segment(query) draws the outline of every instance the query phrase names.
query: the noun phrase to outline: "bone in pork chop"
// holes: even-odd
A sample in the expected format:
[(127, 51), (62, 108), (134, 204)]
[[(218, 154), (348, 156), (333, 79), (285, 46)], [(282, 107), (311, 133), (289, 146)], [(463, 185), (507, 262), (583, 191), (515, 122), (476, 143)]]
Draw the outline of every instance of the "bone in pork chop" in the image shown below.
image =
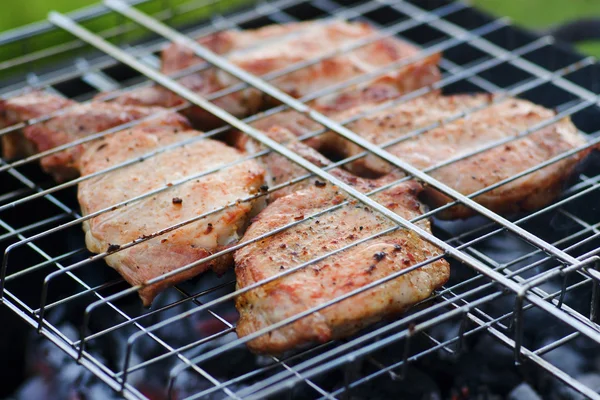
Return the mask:
[[(256, 216), (241, 240), (247, 242), (290, 223), (304, 219), (301, 223), (273, 235), (247, 245), (235, 252), (237, 288), (241, 289), (277, 275), (306, 262), (394, 226), (388, 219), (352, 199), (336, 187), (312, 178), (304, 188), (276, 200)], [(240, 314), (236, 331), (241, 338), (305, 311), (323, 304), (385, 277), (442, 254), (441, 250), (422, 239), (414, 232), (404, 229), (397, 230), (369, 240), (244, 293), (236, 297), (236, 306)], [(431, 295), (432, 291), (445, 283), (449, 276), (449, 266), (445, 260), (439, 259), (352, 297), (334, 304), (248, 342), (249, 347), (253, 352), (277, 354), (313, 342), (323, 342), (347, 336), (382, 319), (402, 312)], [(373, 196), (376, 201), (409, 220), (420, 215), (423, 209), (416, 197), (423, 187), (412, 181), (395, 185)], [(397, 178), (393, 173), (375, 182), (358, 178), (335, 168), (332, 173), (362, 192), (369, 192)], [(328, 213), (310, 218), (313, 214), (340, 204), (346, 200), (350, 203)], [(430, 231), (429, 221), (423, 220), (417, 223), (423, 229)]]
[[(358, 120), (348, 125), (349, 129), (378, 146), (397, 139), (399, 143), (385, 147), (387, 151), (415, 167), (425, 169), (454, 158), (465, 156), (505, 139), (515, 138), (515, 140), (454, 162), (430, 172), (431, 176), (463, 194), (468, 195), (504, 180), (586, 143), (586, 137), (566, 118), (522, 137), (525, 131), (555, 116), (555, 112), (527, 101), (513, 98), (497, 102), (483, 108), (494, 99), (488, 94), (471, 95), (433, 96), (421, 97)], [(474, 200), (498, 213), (511, 213), (535, 210), (548, 204), (559, 195), (563, 185), (576, 166), (592, 149), (587, 149), (478, 196)], [(392, 166), (375, 156), (369, 155), (351, 163), (347, 168), (358, 175), (375, 176), (386, 174), (392, 170)], [(333, 148), (345, 157), (350, 157), (364, 150), (333, 132), (321, 136), (317, 145), (321, 148)], [(452, 200), (431, 187), (425, 187), (424, 198), (431, 207), (438, 207)], [(435, 215), (447, 219), (465, 218), (473, 215), (473, 211), (465, 206), (454, 206)], [(406, 138), (411, 132), (451, 117), (458, 117), (465, 112), (467, 116)], [(361, 111), (360, 106), (336, 116), (341, 120)], [(472, 108), (482, 108), (471, 113)]]
[[(200, 132), (178, 128), (148, 126), (119, 132), (96, 142), (86, 150), (81, 160), (82, 175), (88, 175), (134, 159), (135, 163), (83, 181), (79, 186), (78, 197), (84, 215), (112, 207), (116, 204), (160, 188), (167, 190), (98, 215), (83, 223), (88, 250), (97, 253), (117, 250), (120, 246), (203, 214), (256, 193), (264, 182), (264, 170), (253, 160), (240, 161), (244, 154), (220, 142), (200, 138), (184, 146), (180, 145), (139, 162), (138, 158), (159, 148), (197, 137)], [(254, 201), (241, 202), (204, 218), (107, 256), (105, 261), (115, 269), (132, 285), (138, 285), (197, 261), (236, 243), (253, 208)], [(177, 274), (157, 283), (141, 288), (139, 294), (145, 305), (149, 305), (157, 294), (166, 288), (211, 269), (220, 274), (232, 264), (231, 255), (225, 255)], [(224, 169), (175, 185), (180, 179), (219, 168)], [(239, 162), (231, 166), (224, 165)]]
[[(199, 43), (216, 53), (223, 54), (235, 65), (253, 74), (261, 75), (289, 67), (294, 64), (312, 60), (357, 42), (377, 35), (377, 30), (364, 23), (351, 23), (340, 21), (315, 21), (268, 26), (254, 30), (220, 32), (200, 39)], [(419, 49), (396, 38), (382, 38), (364, 46), (316, 62), (299, 70), (271, 80), (274, 86), (295, 97), (301, 97), (320, 89), (370, 72), (396, 61), (410, 57), (417, 58)], [(437, 65), (439, 54), (434, 54), (412, 62), (368, 82), (356, 85), (344, 91), (342, 96), (336, 94), (318, 99), (317, 104), (325, 111), (345, 109), (367, 97), (381, 101), (400, 92), (407, 92), (440, 80)], [(239, 81), (222, 71), (211, 67), (188, 75), (178, 80), (182, 85), (203, 96), (231, 86)], [(216, 104), (238, 117), (253, 114), (260, 108), (274, 103), (256, 89), (247, 88), (214, 101)], [(168, 90), (158, 87), (149, 87), (123, 94), (114, 100), (122, 104), (153, 105), (170, 107), (181, 104), (183, 100)], [(182, 44), (171, 44), (162, 53), (162, 72), (170, 74), (204, 62)], [(206, 129), (215, 125), (216, 118), (196, 106), (184, 112), (199, 128)]]

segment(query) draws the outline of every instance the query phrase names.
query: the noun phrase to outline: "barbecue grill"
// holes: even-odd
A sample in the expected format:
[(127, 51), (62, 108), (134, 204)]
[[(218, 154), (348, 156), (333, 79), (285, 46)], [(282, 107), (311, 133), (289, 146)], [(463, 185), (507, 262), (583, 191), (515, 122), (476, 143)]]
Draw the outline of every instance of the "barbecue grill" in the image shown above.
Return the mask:
[[(581, 395), (599, 400), (598, 388), (580, 375), (591, 368), (574, 371), (555, 356), (563, 349), (579, 348), (590, 365), (600, 342), (598, 318), (600, 273), (600, 164), (594, 156), (580, 167), (559, 200), (539, 211), (506, 219), (477, 204), (473, 199), (481, 192), (465, 197), (352, 132), (345, 125), (352, 121), (335, 122), (307, 107), (304, 103), (442, 51), (442, 81), (378, 106), (380, 110), (439, 89), (446, 93), (480, 91), (520, 97), (557, 110), (557, 116), (521, 133), (521, 137), (568, 116), (589, 139), (588, 145), (561, 155), (498, 184), (508, 183), (600, 142), (598, 66), (593, 58), (581, 56), (548, 36), (540, 37), (511, 26), (508, 20), (492, 18), (460, 2), (404, 0), (275, 0), (255, 3), (194, 0), (172, 6), (169, 1), (137, 0), (126, 3), (114, 0), (67, 15), (51, 13), (48, 21), (0, 34), (0, 51), (10, 56), (0, 63), (0, 93), (5, 99), (36, 88), (86, 102), (102, 90), (117, 93), (158, 82), (187, 100), (177, 111), (196, 104), (222, 119), (227, 124), (206, 134), (211, 138), (234, 127), (304, 167), (309, 174), (337, 185), (402, 228), (412, 229), (444, 250), (453, 270), (448, 284), (398, 319), (382, 322), (349, 338), (315, 346), (281, 357), (253, 356), (243, 344), (256, 336), (235, 337), (235, 278), (232, 272), (218, 278), (209, 273), (165, 291), (150, 309), (142, 309), (135, 291), (102, 262), (107, 253), (91, 256), (85, 248), (75, 190), (82, 178), (56, 185), (39, 169), (37, 160), (64, 148), (54, 149), (17, 161), (0, 161), (0, 245), (4, 251), (1, 270), (0, 297), (3, 319), (13, 313), (124, 398), (261, 398), (286, 394), (294, 398), (386, 398), (379, 390), (388, 386), (397, 397), (420, 398), (423, 393), (409, 394), (405, 386), (420, 388), (415, 370), (443, 377), (481, 343), (499, 343), (524, 380), (553, 377), (545, 387), (562, 388), (564, 396)], [(253, 28), (269, 24), (331, 17), (369, 22), (380, 28), (380, 36), (355, 44), (359, 47), (384, 36), (396, 35), (423, 48), (417, 56), (296, 100), (268, 84), (275, 78), (307, 66), (316, 60), (262, 76), (252, 76), (190, 40), (219, 30)], [(411, 176), (449, 195), (455, 202), (425, 214), (434, 218), (434, 236), (328, 174), (328, 168), (319, 168), (247, 125), (252, 121), (286, 109), (295, 109), (364, 148), (363, 155), (372, 153), (404, 169)], [(208, 66), (202, 63), (170, 77), (159, 72), (158, 51), (169, 41), (181, 41), (210, 64), (240, 79), (240, 83), (203, 99), (178, 84), (174, 79)], [(209, 101), (251, 85), (281, 102), (280, 106), (240, 121)], [(469, 220), (449, 222), (435, 219), (437, 213), (457, 202), (471, 208), (478, 214)], [(131, 123), (97, 134), (96, 138), (136, 124)], [(24, 126), (19, 124), (0, 129), (1, 136)], [(54, 117), (50, 114), (27, 122), (32, 125)], [(59, 37), (62, 43), (46, 47), (47, 39)], [(450, 120), (410, 133), (416, 135)], [(443, 382), (426, 381), (444, 391)], [(8, 338), (0, 346), (8, 354)], [(291, 184), (285, 181), (266, 192)], [(335, 167), (352, 161), (336, 160)], [(468, 393), (460, 392), (454, 398), (468, 397)], [(431, 169), (459, 160), (455, 158)], [(515, 138), (493, 144), (502, 145)]]

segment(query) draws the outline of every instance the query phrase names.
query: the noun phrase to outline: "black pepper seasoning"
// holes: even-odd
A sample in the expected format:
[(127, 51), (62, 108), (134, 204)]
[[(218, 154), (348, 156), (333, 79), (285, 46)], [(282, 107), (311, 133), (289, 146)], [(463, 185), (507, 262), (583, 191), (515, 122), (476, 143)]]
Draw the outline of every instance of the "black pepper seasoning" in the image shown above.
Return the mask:
[(121, 246), (117, 244), (109, 244), (107, 250), (108, 253), (114, 252), (120, 249)]

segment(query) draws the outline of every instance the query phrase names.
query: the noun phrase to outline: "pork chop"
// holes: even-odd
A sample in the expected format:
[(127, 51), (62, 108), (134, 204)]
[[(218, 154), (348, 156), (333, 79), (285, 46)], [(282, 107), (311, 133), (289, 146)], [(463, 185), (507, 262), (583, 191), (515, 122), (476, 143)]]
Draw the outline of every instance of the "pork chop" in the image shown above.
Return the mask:
[[(184, 117), (157, 107), (124, 106), (115, 104), (95, 102), (74, 106), (63, 114), (47, 121), (24, 128), (23, 132), (26, 139), (33, 143), (38, 152), (45, 151), (132, 121), (165, 112), (164, 116), (153, 119), (146, 123), (160, 125), (166, 122), (170, 125), (175, 121), (183, 127), (190, 127)], [(52, 175), (56, 181), (61, 182), (77, 177), (79, 173), (79, 161), (84, 149), (92, 142), (87, 142), (69, 148), (65, 150), (45, 157), (41, 159), (41, 165), (44, 171)]]
[[(216, 53), (223, 54), (235, 65), (253, 74), (260, 75), (283, 69), (297, 63), (308, 61), (377, 34), (376, 29), (364, 23), (312, 21), (308, 22), (268, 26), (253, 30), (220, 32), (200, 39), (199, 43)], [(272, 80), (274, 86), (295, 97), (301, 97), (320, 89), (367, 73), (404, 58), (416, 57), (419, 49), (396, 38), (383, 38), (367, 45), (320, 61)], [(346, 90), (342, 99), (338, 94), (320, 99), (319, 104), (324, 109), (346, 108), (366, 97), (382, 100), (400, 91), (405, 92), (433, 83), (439, 79), (437, 64), (440, 54), (433, 54), (364, 84), (354, 86)], [(229, 112), (239, 117), (253, 114), (260, 108), (274, 103), (256, 89), (248, 88), (219, 99), (214, 102)], [(240, 81), (215, 68), (209, 68), (178, 79), (181, 84), (203, 96), (225, 88)], [(182, 99), (163, 88), (151, 87), (126, 93), (118, 97), (115, 101), (122, 104), (137, 104), (170, 107), (183, 103)], [(188, 68), (203, 61), (182, 44), (171, 44), (162, 53), (162, 72), (169, 74)], [(202, 109), (194, 107), (186, 111), (186, 115), (197, 125), (203, 129), (213, 127), (217, 120)]]
[[(5, 100), (0, 100), (0, 128), (8, 127), (21, 122), (26, 122), (32, 119), (52, 114), (60, 110), (68, 108), (76, 103), (73, 101), (57, 95), (42, 91), (32, 91), (22, 95), (13, 97)], [(24, 137), (22, 129), (19, 129), (6, 134), (2, 135), (2, 155), (5, 160), (10, 160), (18, 158), (22, 158), (36, 153), (35, 145)]]
[[(11, 121), (26, 121), (34, 117), (47, 115), (62, 108), (62, 112), (47, 120), (26, 126), (19, 133), (19, 139), (13, 138), (5, 149), (13, 155), (17, 153), (30, 155), (52, 149), (123, 124), (153, 115), (157, 116), (146, 123), (159, 126), (166, 124), (172, 127), (174, 123), (181, 129), (189, 129), (189, 124), (185, 118), (173, 112), (157, 107), (125, 106), (113, 103), (93, 102), (81, 104), (66, 100), (59, 96), (38, 91), (10, 99), (4, 103)], [(59, 182), (74, 178), (79, 174), (79, 160), (85, 148), (91, 142), (87, 142), (50, 155), (41, 159), (41, 167)]]
[[(459, 119), (387, 147), (387, 151), (415, 167), (425, 169), (448, 160), (467, 155), (503, 139), (516, 138), (532, 127), (556, 116), (555, 112), (525, 100), (510, 98), (493, 104)], [(586, 143), (586, 137), (566, 118), (553, 124), (510, 142), (431, 171), (431, 176), (463, 194), (468, 195), (508, 178)], [(486, 94), (475, 95), (429, 96), (416, 99), (349, 124), (350, 129), (375, 144), (383, 144), (395, 139), (401, 139), (412, 131), (469, 111), (473, 108), (489, 103), (494, 98)], [(498, 213), (507, 214), (538, 209), (548, 204), (560, 194), (563, 185), (578, 163), (590, 152), (590, 148), (476, 197), (477, 202)], [(368, 176), (385, 174), (392, 170), (392, 166), (375, 156), (371, 155), (350, 163), (349, 170), (357, 174)], [(331, 132), (321, 138), (321, 143), (335, 148), (347, 158), (363, 151), (360, 147)], [(424, 195), (427, 203), (432, 207), (439, 207), (451, 201), (448, 197), (430, 187), (426, 187)], [(463, 206), (456, 206), (436, 214), (443, 219), (465, 218), (473, 214), (472, 210)], [(349, 110), (350, 115), (357, 110)]]
[[(241, 289), (275, 276), (310, 260), (394, 226), (388, 219), (350, 198), (339, 189), (318, 179), (311, 179), (311, 185), (278, 199), (266, 208), (255, 218), (241, 240), (246, 242), (289, 223), (302, 220), (300, 224), (253, 243), (248, 244), (235, 252), (237, 288)], [(441, 250), (421, 238), (414, 232), (404, 229), (397, 230), (369, 240), (244, 293), (236, 297), (236, 306), (241, 316), (236, 329), (239, 336), (244, 337), (300, 313), (328, 302), (380, 279), (442, 254)], [(313, 342), (323, 342), (348, 336), (371, 324), (404, 311), (414, 304), (430, 296), (432, 291), (444, 284), (449, 276), (449, 266), (445, 260), (440, 259), (318, 311), (248, 342), (249, 349), (258, 353), (278, 354)], [(377, 194), (373, 198), (406, 219), (415, 218), (423, 212), (417, 197), (422, 188), (416, 181), (396, 185)], [(368, 192), (389, 181), (389, 177), (381, 181), (371, 181), (358, 178), (339, 170), (332, 170), (334, 174), (363, 192)], [(310, 216), (346, 201), (350, 203), (331, 212), (315, 217)], [(429, 230), (430, 226), (426, 219), (417, 223), (422, 229)]]
[[(168, 187), (166, 190), (114, 210), (103, 213), (83, 223), (88, 249), (95, 253), (118, 250), (121, 245), (146, 236), (256, 193), (264, 181), (264, 170), (254, 161), (240, 161), (244, 154), (220, 142), (199, 138), (191, 143), (168, 150), (144, 160), (86, 180), (79, 185), (78, 197), (84, 216), (156, 189)], [(242, 202), (199, 220), (107, 256), (105, 261), (115, 269), (132, 285), (138, 285), (199, 260), (236, 243), (246, 225), (255, 202)], [(149, 152), (200, 135), (197, 131), (149, 125), (119, 132), (100, 140), (86, 150), (81, 159), (81, 175), (88, 175), (132, 159), (136, 159)], [(159, 282), (142, 288), (139, 294), (145, 306), (149, 305), (157, 294), (169, 286), (176, 284), (211, 269), (220, 274), (232, 264), (230, 254), (196, 266)], [(175, 184), (178, 180), (217, 168), (222, 165), (223, 169), (181, 184)], [(223, 167), (233, 162), (240, 162), (232, 166)]]

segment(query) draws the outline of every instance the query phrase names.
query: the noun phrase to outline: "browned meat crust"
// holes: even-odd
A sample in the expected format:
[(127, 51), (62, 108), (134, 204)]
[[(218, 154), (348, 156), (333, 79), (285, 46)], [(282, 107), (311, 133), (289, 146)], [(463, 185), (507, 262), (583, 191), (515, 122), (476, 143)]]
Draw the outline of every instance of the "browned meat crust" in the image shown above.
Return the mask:
[[(516, 137), (535, 125), (554, 117), (555, 112), (524, 100), (509, 99), (470, 114), (466, 117), (390, 147), (388, 151), (418, 168), (424, 169), (450, 159), (471, 153), (503, 139)], [(566, 118), (524, 137), (434, 170), (430, 175), (463, 194), (467, 195), (488, 187), (586, 143), (586, 137)], [(475, 200), (495, 212), (505, 214), (538, 209), (550, 203), (559, 195), (563, 185), (575, 167), (593, 149), (589, 148), (572, 156), (478, 196)], [(488, 101), (488, 95), (458, 96), (422, 99), (387, 113), (359, 122), (352, 128), (378, 145), (419, 126), (444, 118), (445, 114), (460, 112)], [(464, 218), (473, 215), (473, 210), (463, 206), (456, 206), (439, 213), (439, 217), (449, 219)], [(426, 187), (425, 197), (432, 208), (447, 204), (451, 200), (432, 188)], [(365, 158), (361, 168), (378, 168), (372, 158)]]
[[(68, 99), (45, 92), (39, 91), (33, 91), (23, 95), (5, 100), (0, 100), (0, 128), (11, 126), (20, 122), (25, 122), (31, 119), (48, 115), (69, 107), (77, 103)], [(25, 138), (22, 130), (17, 130), (2, 136), (2, 154), (4, 159), (9, 160), (25, 157), (36, 153), (36, 146)]]
[[(37, 124), (24, 128), (24, 135), (35, 147), (38, 152), (45, 151), (106, 130), (122, 124), (160, 113), (162, 109), (104, 103), (98, 102), (94, 102), (83, 105), (77, 105), (65, 113), (46, 122)], [(44, 170), (53, 176), (56, 181), (61, 182), (77, 177), (79, 173), (79, 160), (84, 150), (91, 142), (76, 145), (68, 149), (42, 158), (41, 165)], [(173, 120), (179, 120), (182, 125), (189, 126), (185, 118), (174, 113), (166, 113), (164, 117), (160, 117), (147, 123), (159, 126), (166, 121)]]
[[(241, 68), (256, 75), (261, 75), (282, 69), (296, 63), (313, 59), (362, 39), (376, 35), (377, 31), (365, 23), (350, 23), (339, 21), (327, 23), (318, 21), (268, 26), (254, 30), (221, 32), (204, 38), (198, 41), (214, 52), (227, 55), (228, 59)], [(271, 83), (294, 97), (301, 97), (320, 89), (353, 78), (407, 57), (416, 57), (419, 49), (395, 38), (385, 38), (357, 49), (316, 63), (310, 66), (275, 79)], [(439, 53), (384, 75), (366, 84), (358, 85), (333, 96), (327, 96), (314, 103), (325, 112), (336, 112), (366, 101), (379, 102), (402, 93), (433, 83), (439, 79), (437, 65)], [(215, 101), (218, 106), (239, 117), (255, 113), (260, 108), (273, 103), (254, 88), (248, 88)], [(238, 80), (221, 71), (211, 68), (181, 78), (179, 82), (196, 93), (206, 95), (235, 84)], [(115, 100), (122, 104), (154, 105), (170, 107), (183, 103), (182, 99), (160, 87), (150, 87), (124, 94)], [(172, 44), (164, 50), (162, 71), (169, 74), (203, 62), (192, 51), (179, 44)], [(198, 128), (207, 129), (215, 125), (216, 119), (201, 109), (194, 107), (184, 113)]]
[[(171, 187), (167, 190), (115, 210), (103, 213), (83, 223), (88, 250), (101, 253), (205, 213), (257, 192), (264, 181), (264, 170), (255, 161), (245, 161), (214, 173)], [(106, 257), (106, 262), (115, 269), (132, 285), (139, 285), (224, 249), (236, 243), (252, 211), (254, 202), (240, 202), (234, 206)], [(197, 140), (192, 143), (163, 152), (148, 159), (86, 180), (79, 185), (78, 197), (84, 216), (157, 189), (165, 187), (176, 181), (241, 159), (243, 154), (219, 142), (211, 140)], [(138, 157), (156, 149), (197, 136), (200, 132), (173, 127), (149, 126), (123, 131), (96, 142), (86, 150), (81, 160), (82, 175), (88, 175)], [(199, 265), (159, 282), (141, 289), (139, 293), (145, 305), (149, 305), (158, 293), (168, 287), (211, 269), (219, 273), (231, 265), (231, 256), (224, 256)]]
[[(45, 121), (26, 126), (18, 134), (3, 136), (4, 156), (30, 155), (52, 149), (131, 121), (138, 120), (153, 115), (158, 117), (141, 124), (157, 126), (177, 124), (181, 129), (189, 128), (189, 124), (184, 117), (161, 108), (153, 107), (125, 106), (114, 103), (93, 102), (85, 104), (78, 104), (56, 95), (35, 91), (22, 96), (15, 97), (2, 103), (5, 113), (4, 123), (14, 123), (45, 115), (62, 110), (58, 115)], [(61, 182), (74, 178), (79, 174), (79, 160), (84, 150), (91, 142), (73, 146), (63, 151), (41, 158), (41, 165), (44, 170), (53, 176), (56, 181)]]
[[(418, 98), (353, 122), (347, 126), (359, 135), (375, 144), (384, 144), (394, 140), (401, 140), (385, 149), (391, 153), (421, 170), (441, 163), (482, 149), (498, 141), (517, 137), (528, 129), (554, 117), (555, 112), (527, 101), (518, 99), (507, 99), (484, 108), (494, 98), (486, 93), (477, 95), (427, 96)], [(586, 139), (568, 119), (564, 119), (503, 146), (498, 146), (432, 171), (430, 175), (463, 194), (468, 195), (504, 180), (586, 143)], [(478, 196), (475, 200), (495, 212), (505, 214), (538, 209), (552, 202), (559, 194), (575, 166), (593, 149), (589, 148), (565, 159)], [(375, 156), (370, 155), (350, 163), (347, 168), (357, 174), (367, 176), (380, 176), (392, 171), (392, 166)], [(351, 143), (331, 131), (310, 144), (322, 149), (332, 148), (346, 157), (356, 155), (364, 150)], [(437, 207), (448, 203), (450, 199), (430, 187), (425, 187), (424, 198), (431, 207)], [(456, 206), (436, 214), (441, 218), (448, 219), (465, 218), (473, 215), (473, 211), (463, 206)], [(405, 137), (411, 132), (466, 112), (467, 116), (409, 138)], [(307, 132), (302, 130), (309, 125), (289, 119), (285, 126), (295, 126), (297, 136)], [(360, 106), (336, 115), (336, 119), (346, 119), (363, 111)], [(472, 108), (483, 108), (471, 113)]]
[[(265, 239), (246, 245), (235, 253), (237, 288), (241, 289), (276, 275), (322, 255), (393, 226), (386, 218), (352, 200), (342, 208), (314, 218), (309, 216), (350, 199), (336, 187), (311, 178), (311, 184), (300, 190), (278, 199), (261, 212), (253, 221), (242, 240), (248, 241), (291, 222), (305, 219), (302, 223)], [(402, 229), (372, 239), (247, 292), (237, 297), (236, 306), (241, 315), (237, 328), (238, 336), (243, 337), (324, 303), (423, 261), (442, 254), (441, 250), (425, 241), (410, 231)], [(313, 342), (323, 342), (347, 336), (386, 317), (401, 313), (417, 302), (430, 296), (433, 290), (444, 284), (449, 276), (449, 267), (446, 261), (440, 259), (312, 314), (248, 342), (249, 349), (259, 353), (279, 353)], [(421, 214), (422, 208), (416, 197), (422, 188), (416, 181), (397, 185), (378, 194), (373, 198), (405, 218), (411, 219)], [(360, 179), (335, 169), (335, 174), (364, 192), (371, 191), (389, 179), (379, 182)], [(429, 221), (422, 221), (418, 223), (425, 230), (430, 230)]]

